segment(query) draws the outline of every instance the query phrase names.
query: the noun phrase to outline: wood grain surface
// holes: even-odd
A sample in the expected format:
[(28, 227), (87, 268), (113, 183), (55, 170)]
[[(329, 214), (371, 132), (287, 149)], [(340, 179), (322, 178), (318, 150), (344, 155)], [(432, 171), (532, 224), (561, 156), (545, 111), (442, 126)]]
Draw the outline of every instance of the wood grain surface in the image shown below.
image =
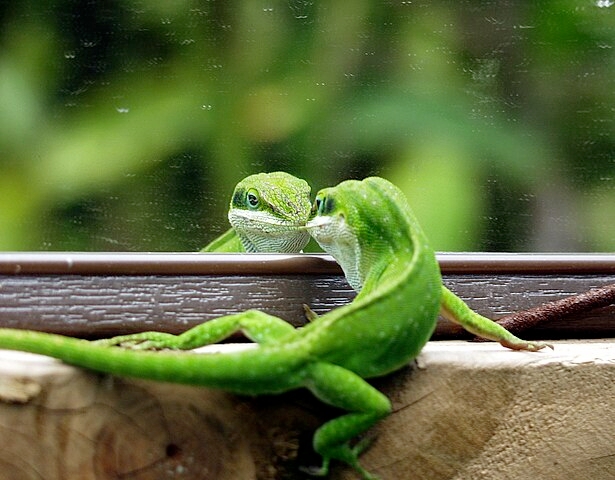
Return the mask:
[[(274, 396), (247, 398), (208, 389), (114, 377), (77, 369), (46, 357), (0, 350), (0, 479), (205, 479), (276, 480), (305, 478), (298, 468), (319, 462), (310, 447), (314, 429), (338, 413), (301, 390)], [(394, 413), (370, 431), (376, 441), (362, 459), (365, 466), (383, 479), (581, 479), (604, 480), (615, 478), (615, 401), (615, 342), (608, 340), (555, 340), (555, 350), (535, 353), (509, 351), (496, 344), (445, 340), (429, 343), (413, 365), (372, 383), (393, 400)], [(0, 254), (0, 327), (29, 328), (90, 338), (147, 330), (179, 332), (216, 316), (258, 307), (298, 325), (304, 323), (302, 303), (321, 313), (351, 301), (354, 295), (334, 261), (324, 256), (217, 256), (186, 254)], [(479, 312), (494, 318), (615, 282), (615, 257), (609, 256), (440, 255), (444, 282)], [(557, 319), (523, 334), (524, 338), (597, 338), (615, 336), (615, 309), (613, 305)], [(467, 338), (456, 326), (441, 321), (434, 338)], [(330, 478), (348, 480), (357, 478), (353, 471), (336, 464)]]
[[(339, 267), (329, 257), (320, 255), (211, 255), (187, 254), (59, 254), (33, 253), (29, 254), (0, 254), (0, 327), (27, 328), (88, 338), (95, 338), (147, 330), (156, 330), (178, 333), (217, 316), (257, 308), (285, 319), (295, 325), (305, 324), (302, 304), (308, 304), (319, 314), (351, 301), (355, 294), (346, 282)], [(615, 283), (615, 255), (544, 255), (440, 254), (444, 283), (480, 313), (495, 319), (514, 312), (583, 292), (596, 287)], [(615, 336), (614, 306), (555, 319), (524, 334), (532, 338), (597, 338)], [(441, 320), (434, 338), (468, 338), (461, 329)]]

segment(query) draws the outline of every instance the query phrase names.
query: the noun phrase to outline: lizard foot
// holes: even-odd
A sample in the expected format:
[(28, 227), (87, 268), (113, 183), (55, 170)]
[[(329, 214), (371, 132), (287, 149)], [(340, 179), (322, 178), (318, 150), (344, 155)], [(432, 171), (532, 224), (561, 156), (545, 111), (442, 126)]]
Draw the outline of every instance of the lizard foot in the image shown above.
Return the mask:
[(319, 317), (319, 315), (311, 309), (309, 305), (305, 304), (303, 304), (304, 313), (306, 318), (309, 322), (311, 322), (315, 320)]
[(324, 457), (323, 462), (321, 467), (309, 466), (311, 467), (300, 467), (301, 471), (315, 477), (324, 477), (328, 475), (330, 462), (331, 458), (335, 458), (349, 465), (360, 475), (363, 480), (379, 480), (379, 477), (370, 473), (360, 465), (358, 458), (373, 442), (375, 438), (373, 435), (367, 435), (352, 447), (345, 445), (340, 447), (339, 451), (331, 457)]
[(169, 348), (170, 342), (177, 337), (175, 335), (158, 332), (146, 332), (144, 333), (130, 334), (92, 341), (92, 344), (100, 346), (129, 348), (135, 350), (159, 350)]
[(541, 350), (548, 347), (553, 350), (554, 346), (551, 344), (544, 342), (535, 342), (519, 340), (518, 341), (502, 340), (499, 343), (503, 346), (513, 350), (524, 350), (533, 352)]

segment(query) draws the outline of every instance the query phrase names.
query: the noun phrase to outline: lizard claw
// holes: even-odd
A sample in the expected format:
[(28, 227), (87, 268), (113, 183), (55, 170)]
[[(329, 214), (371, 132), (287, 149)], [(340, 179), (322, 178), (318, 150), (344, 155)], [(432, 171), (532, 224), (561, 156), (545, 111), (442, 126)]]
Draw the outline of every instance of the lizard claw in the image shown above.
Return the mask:
[(162, 340), (144, 338), (138, 334), (128, 335), (96, 340), (92, 341), (91, 343), (98, 346), (113, 347), (118, 347), (136, 350), (160, 350), (168, 347), (166, 343)]
[(538, 342), (522, 341), (514, 342), (503, 340), (499, 342), (503, 346), (513, 350), (523, 350), (527, 351), (534, 352), (541, 350), (547, 347), (554, 351), (554, 345), (544, 342)]
[[(358, 457), (368, 448), (369, 448), (375, 439), (375, 435), (370, 435), (368, 434), (363, 437), (353, 446), (346, 445), (342, 446), (342, 454), (339, 458), (336, 454), (332, 457), (343, 461), (353, 468), (360, 475), (363, 480), (379, 480), (379, 477), (371, 474), (359, 464)], [(321, 467), (311, 466), (307, 467), (303, 466), (299, 467), (300, 470), (312, 476), (323, 477), (328, 475), (331, 457), (323, 457), (323, 462)]]
[(299, 469), (302, 472), (314, 477), (324, 477), (326, 476), (328, 472), (328, 467), (323, 466), (319, 467), (313, 466), (300, 466)]
[(303, 304), (304, 313), (306, 318), (309, 322), (311, 322), (315, 320), (320, 316), (310, 308), (307, 304)]

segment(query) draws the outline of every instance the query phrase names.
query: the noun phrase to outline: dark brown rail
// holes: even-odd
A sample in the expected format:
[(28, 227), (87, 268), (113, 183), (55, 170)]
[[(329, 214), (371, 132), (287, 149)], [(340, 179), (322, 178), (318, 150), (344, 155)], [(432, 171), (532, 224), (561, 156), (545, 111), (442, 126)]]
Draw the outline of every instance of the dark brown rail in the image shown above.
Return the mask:
[[(346, 282), (339, 267), (329, 256), (316, 254), (296, 255), (253, 255), (180, 253), (20, 253), (0, 253), (0, 327), (35, 329), (83, 337), (99, 337), (148, 330), (158, 330), (176, 333), (218, 316), (254, 308), (264, 310), (297, 325), (305, 323), (302, 304), (308, 304), (319, 314), (350, 302), (355, 294)], [(594, 296), (601, 308), (588, 308), (586, 303), (561, 303), (563, 299), (615, 283), (615, 254), (470, 254), (444, 253), (438, 255), (445, 284), (478, 312), (495, 319), (551, 302), (560, 302), (555, 309), (533, 311), (531, 322), (517, 322), (518, 326), (534, 325), (530, 330), (519, 332), (523, 337), (542, 338), (598, 338), (615, 336), (615, 308), (606, 296)], [(436, 331), (436, 338), (463, 338), (465, 333), (457, 326), (441, 321)]]

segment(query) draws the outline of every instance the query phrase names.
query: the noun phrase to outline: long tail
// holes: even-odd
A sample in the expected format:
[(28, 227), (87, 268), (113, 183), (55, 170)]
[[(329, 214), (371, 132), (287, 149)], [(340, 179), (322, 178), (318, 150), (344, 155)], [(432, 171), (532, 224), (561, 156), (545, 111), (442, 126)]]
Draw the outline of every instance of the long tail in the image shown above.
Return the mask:
[(97, 345), (87, 341), (64, 336), (26, 330), (10, 329), (0, 329), (0, 349), (18, 350), (50, 356), (72, 365), (114, 375), (177, 383), (205, 386), (246, 394), (274, 393), (300, 386), (301, 360), (293, 356), (289, 356), (280, 350), (263, 347), (238, 352), (228, 353), (201, 354), (188, 351), (142, 351)]

